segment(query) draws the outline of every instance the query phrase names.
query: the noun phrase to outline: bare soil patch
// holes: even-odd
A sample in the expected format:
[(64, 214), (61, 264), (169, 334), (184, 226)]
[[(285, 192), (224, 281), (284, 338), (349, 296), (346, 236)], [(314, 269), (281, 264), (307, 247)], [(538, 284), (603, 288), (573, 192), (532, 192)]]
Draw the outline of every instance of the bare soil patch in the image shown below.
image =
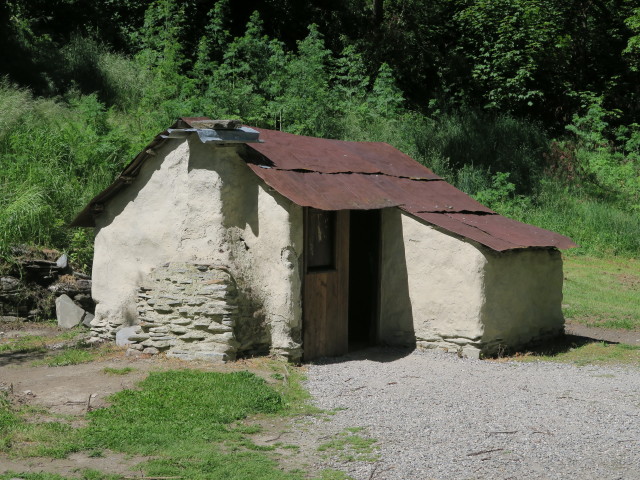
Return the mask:
[(565, 334), (588, 338), (596, 340), (614, 343), (621, 343), (636, 346), (640, 346), (640, 331), (635, 330), (613, 329), (597, 327), (589, 327), (567, 319), (565, 326)]

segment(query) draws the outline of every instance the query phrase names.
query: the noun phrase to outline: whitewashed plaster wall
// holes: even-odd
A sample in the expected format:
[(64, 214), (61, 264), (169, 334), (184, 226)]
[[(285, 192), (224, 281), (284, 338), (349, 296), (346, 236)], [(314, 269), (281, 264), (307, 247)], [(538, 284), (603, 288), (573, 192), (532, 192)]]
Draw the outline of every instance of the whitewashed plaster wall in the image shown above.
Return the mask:
[(561, 310), (563, 277), (562, 257), (560, 252), (555, 250), (529, 250), (513, 251), (498, 254), (485, 249), (487, 264), (485, 270), (485, 303), (482, 313), (484, 328), (482, 340), (485, 352), (494, 353), (504, 346), (517, 347), (533, 341), (560, 334), (564, 328), (564, 318)]
[(383, 209), (382, 222), (382, 263), (381, 306), (379, 332), (381, 342), (394, 344), (409, 343), (412, 336), (419, 346), (452, 348), (475, 357), (481, 352), (494, 353), (497, 348), (519, 346), (545, 336), (560, 333), (564, 322), (561, 311), (562, 287), (562, 264), (559, 252), (547, 250), (524, 250), (502, 253), (497, 253), (475, 243), (446, 234), (428, 224), (398, 209)]
[(301, 307), (300, 290), (300, 266), (302, 247), (302, 209), (269, 189), (254, 175), (238, 155), (235, 147), (223, 147), (201, 143), (195, 135), (186, 140), (168, 140), (159, 148), (155, 157), (146, 161), (135, 180), (105, 205), (105, 210), (96, 219), (93, 295), (97, 303), (93, 329), (99, 336), (109, 337), (122, 325), (136, 324), (136, 289), (153, 268), (168, 262), (189, 262), (227, 265), (241, 287), (246, 289), (270, 332), (272, 347), (275, 352), (293, 356), (299, 353)]

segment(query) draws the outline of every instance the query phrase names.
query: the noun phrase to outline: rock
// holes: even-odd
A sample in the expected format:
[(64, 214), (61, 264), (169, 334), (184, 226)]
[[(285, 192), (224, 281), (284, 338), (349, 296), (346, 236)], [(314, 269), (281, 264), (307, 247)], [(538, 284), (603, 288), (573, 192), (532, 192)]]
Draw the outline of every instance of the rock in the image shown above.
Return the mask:
[(68, 264), (68, 256), (65, 254), (64, 254), (58, 258), (56, 262), (56, 266), (60, 269), (64, 269), (67, 268)]
[(130, 326), (119, 329), (116, 333), (116, 346), (125, 346), (135, 342), (129, 338), (137, 333), (137, 326)]
[(0, 277), (0, 290), (5, 292), (18, 290), (20, 287), (20, 280), (16, 278), (12, 277)]
[(206, 334), (196, 331), (191, 331), (182, 336), (181, 335), (181, 340), (186, 341), (191, 341), (202, 340), (206, 338)]
[(200, 352), (194, 352), (194, 358), (199, 360), (203, 360), (218, 363), (225, 363), (229, 359), (228, 354), (211, 351), (204, 351)]
[(175, 319), (171, 321), (171, 324), (176, 325), (185, 326), (183, 325), (188, 325), (192, 323), (192, 319), (188, 318), (178, 318), (180, 319)]
[(17, 322), (23, 320), (23, 318), (22, 317), (14, 316), (0, 316), (0, 322), (3, 323), (10, 323)]
[(172, 350), (167, 353), (167, 357), (177, 358), (183, 360), (193, 360), (194, 358), (193, 353), (187, 351), (177, 350)]
[(149, 337), (149, 335), (144, 333), (136, 333), (134, 334), (129, 336), (129, 340), (132, 342), (141, 342), (147, 340)]
[[(159, 353), (159, 351), (157, 348), (151, 347), (147, 347), (141, 352), (144, 354), (146, 354), (155, 355)], [(138, 352), (137, 349), (136, 352)]]
[(142, 342), (142, 346), (148, 347), (152, 347), (160, 349), (165, 349), (170, 347), (171, 346), (168, 340), (161, 340), (149, 339)]
[(75, 304), (67, 295), (62, 295), (55, 300), (57, 322), (60, 327), (66, 328), (70, 328), (74, 327), (82, 322), (86, 312)]
[(88, 312), (87, 311), (82, 322), (86, 327), (91, 327), (91, 322), (95, 317), (92, 313)]
[(161, 326), (159, 327), (151, 327), (149, 331), (153, 333), (160, 333), (165, 334), (169, 332), (169, 328), (165, 326)]
[(213, 333), (221, 333), (232, 332), (233, 328), (230, 326), (215, 322), (212, 322), (209, 326), (207, 330)]
[(210, 326), (211, 320), (206, 318), (200, 318), (196, 320), (195, 320), (193, 324), (194, 327), (198, 329), (206, 329)]
[(131, 348), (128, 348), (125, 354), (128, 357), (137, 357), (141, 356), (143, 352), (142, 352), (139, 350)]
[(474, 359), (478, 359), (480, 358), (481, 350), (475, 347), (469, 345), (465, 345), (467, 346), (462, 347), (461, 352), (462, 356), (467, 358)]

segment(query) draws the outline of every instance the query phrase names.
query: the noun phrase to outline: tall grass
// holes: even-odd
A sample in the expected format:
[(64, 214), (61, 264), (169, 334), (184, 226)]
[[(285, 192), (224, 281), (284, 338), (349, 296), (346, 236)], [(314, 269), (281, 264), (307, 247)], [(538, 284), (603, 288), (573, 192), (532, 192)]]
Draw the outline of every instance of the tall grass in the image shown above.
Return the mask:
[(503, 207), (500, 212), (524, 222), (529, 223), (567, 235), (581, 247), (568, 253), (572, 254), (586, 254), (600, 257), (610, 255), (626, 256), (636, 258), (640, 258), (640, 217), (612, 201), (595, 198), (581, 191), (569, 188), (558, 181), (548, 180), (541, 183), (540, 190), (534, 201), (521, 201), (515, 200)]
[(72, 234), (64, 227), (89, 199), (109, 183), (127, 159), (131, 142), (126, 132), (113, 122), (110, 114), (94, 95), (72, 97), (68, 104), (51, 99), (36, 99), (24, 90), (18, 89), (0, 80), (0, 226), (0, 249), (6, 249), (10, 244), (23, 243), (45, 245), (66, 249)]

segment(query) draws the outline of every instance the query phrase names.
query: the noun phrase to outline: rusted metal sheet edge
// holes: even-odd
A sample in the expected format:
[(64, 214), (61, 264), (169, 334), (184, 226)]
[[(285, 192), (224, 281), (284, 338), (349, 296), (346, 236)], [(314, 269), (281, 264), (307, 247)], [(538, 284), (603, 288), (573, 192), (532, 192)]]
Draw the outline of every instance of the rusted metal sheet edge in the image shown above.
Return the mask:
[(286, 168), (277, 165), (275, 159), (271, 158), (263, 152), (258, 150), (251, 145), (247, 145), (248, 149), (238, 151), (240, 156), (247, 164), (256, 166), (265, 169), (270, 169), (278, 171), (294, 172), (299, 173), (316, 173), (325, 175), (348, 174), (373, 175), (382, 175), (394, 178), (400, 178), (418, 181), (444, 181), (444, 179), (432, 173), (428, 172), (423, 176), (409, 176), (397, 175), (386, 173), (381, 170), (373, 170), (365, 171), (349, 169), (338, 169), (340, 168), (322, 170), (310, 168)]
[(486, 217), (474, 215), (469, 215), (455, 212), (448, 215), (473, 227), (481, 229), (490, 235), (504, 239), (508, 241), (530, 247), (553, 247), (561, 249), (572, 248), (578, 246), (569, 238), (555, 232), (498, 215), (491, 217)]
[[(443, 229), (478, 242), (494, 250), (499, 251), (527, 248), (554, 248), (563, 249), (572, 248), (577, 246), (572, 240), (567, 237), (554, 232), (520, 222), (495, 214), (450, 212), (442, 213), (409, 211), (403, 208), (407, 212)], [(494, 223), (494, 228), (490, 229), (473, 223), (473, 219), (481, 219), (486, 224)], [(499, 235), (495, 232), (498, 228), (502, 229)], [(466, 216), (468, 221), (463, 220)]]
[(280, 168), (289, 169), (311, 167), (310, 170), (326, 173), (337, 173), (345, 171), (342, 164), (347, 160), (352, 166), (351, 171), (371, 173), (382, 172), (388, 175), (396, 175), (411, 178), (440, 179), (433, 171), (388, 144), (380, 142), (356, 142), (300, 136), (282, 132), (252, 127), (261, 133), (261, 137), (265, 142), (261, 145), (251, 145), (254, 152), (277, 163)]
[(491, 235), (482, 230), (459, 221), (452, 218), (445, 213), (422, 212), (411, 211), (401, 207), (400, 208), (410, 214), (430, 223), (438, 228), (470, 240), (477, 242), (498, 252), (522, 248), (526, 248), (525, 246), (519, 245)]
[(376, 176), (384, 176), (392, 178), (397, 178), (423, 182), (444, 182), (444, 179), (440, 178), (414, 177), (395, 175), (388, 174), (381, 171), (370, 172), (346, 170), (324, 171), (309, 169), (295, 168), (297, 169), (291, 169), (258, 165), (260, 168), (286, 172), (292, 172), (305, 174), (306, 173), (315, 173), (323, 175), (337, 175), (346, 174)]
[(347, 199), (344, 198), (338, 199), (328, 196), (323, 196), (317, 192), (310, 195), (308, 191), (302, 194), (294, 189), (285, 188), (273, 178), (267, 177), (252, 169), (257, 176), (269, 187), (299, 206), (316, 208), (322, 210), (372, 210), (399, 206), (401, 204), (388, 199), (374, 199), (363, 201), (354, 196)]

